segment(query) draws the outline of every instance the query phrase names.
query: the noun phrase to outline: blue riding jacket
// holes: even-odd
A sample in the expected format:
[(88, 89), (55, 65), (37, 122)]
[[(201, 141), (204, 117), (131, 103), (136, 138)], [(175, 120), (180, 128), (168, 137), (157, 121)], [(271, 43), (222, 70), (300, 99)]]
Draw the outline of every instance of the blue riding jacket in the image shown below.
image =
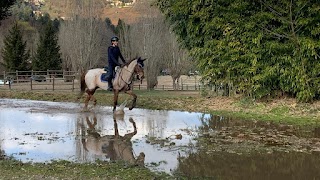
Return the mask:
[(116, 66), (120, 66), (120, 63), (118, 61), (119, 57), (121, 59), (123, 63), (126, 63), (120, 51), (120, 48), (117, 46), (109, 46), (108, 49), (108, 78), (112, 79), (113, 78), (114, 70)]
[(110, 65), (113, 66), (120, 66), (120, 63), (118, 62), (119, 56), (120, 58), (124, 64), (125, 62), (125, 61), (120, 51), (120, 48), (117, 46), (109, 46), (108, 49), (108, 62), (110, 67)]

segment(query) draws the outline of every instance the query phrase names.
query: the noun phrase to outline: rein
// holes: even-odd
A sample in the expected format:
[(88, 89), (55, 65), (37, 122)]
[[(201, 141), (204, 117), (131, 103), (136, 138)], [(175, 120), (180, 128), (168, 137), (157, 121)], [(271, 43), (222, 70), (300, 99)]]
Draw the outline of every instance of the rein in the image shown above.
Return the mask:
[[(122, 74), (122, 70), (125, 68), (120, 69), (121, 71), (120, 73), (119, 71), (119, 76), (122, 78), (120, 79), (128, 85), (132, 84), (133, 75), (131, 74), (135, 73), (130, 71), (126, 69), (125, 70), (130, 73), (131, 73), (130, 81), (128, 82), (126, 82), (123, 78), (123, 76), (120, 76)], [(118, 84), (119, 85), (120, 85), (119, 81)]]
[[(127, 69), (124, 67), (120, 69), (119, 75), (120, 77), (119, 78), (128, 85), (131, 85), (132, 83), (132, 82), (134, 71), (131, 71)], [(122, 70), (125, 70), (131, 74), (130, 79), (129, 77), (129, 82), (125, 81), (123, 78), (122, 74), (123, 74)], [(120, 83), (118, 80), (118, 84), (120, 87)]]

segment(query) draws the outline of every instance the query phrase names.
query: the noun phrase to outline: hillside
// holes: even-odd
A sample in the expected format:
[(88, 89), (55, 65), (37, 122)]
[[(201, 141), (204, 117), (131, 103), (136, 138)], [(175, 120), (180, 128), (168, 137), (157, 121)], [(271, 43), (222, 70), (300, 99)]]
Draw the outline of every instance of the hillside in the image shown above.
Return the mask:
[[(121, 19), (125, 21), (125, 22), (129, 24), (134, 23), (137, 19), (143, 15), (143, 9), (145, 9), (149, 7), (149, 5), (148, 1), (141, 0), (139, 1), (134, 1), (134, 3), (126, 6), (114, 6), (109, 4), (111, 3), (106, 3), (109, 1), (102, 1), (97, 0), (94, 5), (92, 5), (95, 11), (96, 12), (100, 13), (100, 16), (102, 19), (109, 18), (114, 25), (117, 25), (119, 19)], [(68, 19), (72, 10), (72, 8), (75, 5), (70, 2), (72, 1), (60, 0), (46, 0), (44, 4), (42, 5), (40, 9), (41, 13), (49, 13), (52, 18), (61, 18)]]

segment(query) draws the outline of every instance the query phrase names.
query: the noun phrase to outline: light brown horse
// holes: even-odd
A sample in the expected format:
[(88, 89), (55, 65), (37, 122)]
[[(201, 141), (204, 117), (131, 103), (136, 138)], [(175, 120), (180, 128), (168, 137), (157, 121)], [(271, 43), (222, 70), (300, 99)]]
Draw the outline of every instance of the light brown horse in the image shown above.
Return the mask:
[[(136, 103), (137, 96), (133, 92), (133, 78), (136, 73), (138, 80), (142, 80), (144, 77), (144, 60), (147, 60), (140, 57), (132, 60), (126, 63), (125, 66), (117, 70), (115, 77), (113, 81), (113, 88), (114, 96), (113, 111), (115, 111), (118, 103), (118, 98), (119, 92), (124, 92), (132, 96), (133, 98), (131, 106), (130, 105), (129, 110), (131, 110), (135, 107)], [(93, 105), (95, 106), (97, 102), (96, 98), (93, 96), (95, 92), (98, 88), (103, 88), (101, 89), (107, 90), (108, 84), (107, 82), (101, 81), (101, 75), (106, 72), (103, 68), (99, 68), (89, 70), (81, 76), (81, 92), (79, 98), (85, 91), (88, 96), (86, 96), (84, 109), (87, 109), (90, 100), (93, 101)]]

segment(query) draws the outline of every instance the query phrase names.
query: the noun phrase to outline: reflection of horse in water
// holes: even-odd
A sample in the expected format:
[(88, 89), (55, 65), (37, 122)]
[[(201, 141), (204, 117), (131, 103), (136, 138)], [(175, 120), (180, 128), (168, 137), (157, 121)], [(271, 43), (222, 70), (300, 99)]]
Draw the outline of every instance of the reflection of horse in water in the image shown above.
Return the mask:
[(96, 131), (95, 127), (97, 123), (97, 119), (95, 115), (93, 118), (93, 122), (90, 121), (89, 117), (86, 117), (86, 121), (89, 127), (87, 130), (88, 136), (84, 139), (82, 139), (82, 143), (85, 150), (98, 155), (104, 155), (112, 161), (122, 160), (131, 165), (136, 165), (143, 166), (144, 164), (145, 155), (142, 151), (137, 158), (134, 157), (131, 139), (137, 132), (136, 125), (134, 121), (130, 116), (129, 120), (132, 124), (134, 128), (134, 132), (126, 134), (123, 136), (119, 136), (118, 125), (116, 120), (114, 117), (114, 131), (115, 129), (114, 135), (110, 135), (102, 136)]

